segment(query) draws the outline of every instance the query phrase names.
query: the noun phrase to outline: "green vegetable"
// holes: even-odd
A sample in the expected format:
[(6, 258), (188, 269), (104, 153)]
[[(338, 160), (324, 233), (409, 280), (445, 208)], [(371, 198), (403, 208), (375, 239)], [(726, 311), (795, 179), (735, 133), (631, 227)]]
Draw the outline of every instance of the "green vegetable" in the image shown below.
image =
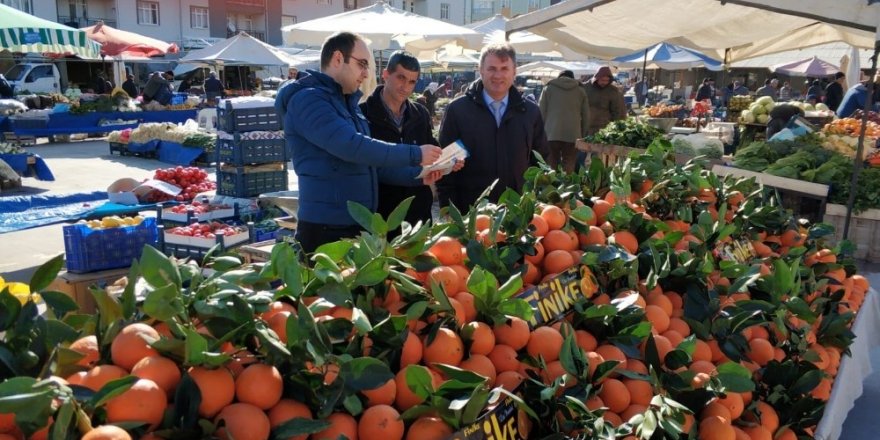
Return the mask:
[(619, 145), (634, 148), (646, 149), (655, 139), (661, 138), (665, 135), (661, 130), (640, 122), (634, 119), (630, 118), (625, 120), (613, 121), (593, 135), (585, 137), (586, 142), (614, 145)]

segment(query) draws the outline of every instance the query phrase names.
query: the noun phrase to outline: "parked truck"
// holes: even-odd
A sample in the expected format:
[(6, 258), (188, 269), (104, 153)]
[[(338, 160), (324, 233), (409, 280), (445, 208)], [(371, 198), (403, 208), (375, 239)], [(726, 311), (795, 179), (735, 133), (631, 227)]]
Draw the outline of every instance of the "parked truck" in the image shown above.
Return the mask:
[(99, 62), (78, 60), (59, 60), (55, 62), (31, 62), (24, 60), (6, 71), (5, 77), (13, 87), (16, 94), (27, 93), (43, 94), (58, 93), (63, 93), (70, 87), (77, 87), (85, 90), (93, 86), (95, 77), (98, 72), (106, 68), (110, 78), (122, 78), (122, 80), (113, 80), (114, 84), (120, 84), (124, 79), (125, 73), (130, 73), (130, 68), (122, 66), (121, 62), (103, 64)]

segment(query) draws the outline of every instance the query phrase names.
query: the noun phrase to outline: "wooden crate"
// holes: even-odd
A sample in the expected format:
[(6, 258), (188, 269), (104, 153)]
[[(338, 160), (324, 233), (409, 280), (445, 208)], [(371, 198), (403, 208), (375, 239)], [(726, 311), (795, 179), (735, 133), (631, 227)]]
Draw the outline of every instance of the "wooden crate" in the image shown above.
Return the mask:
[(250, 263), (265, 262), (269, 260), (273, 249), (276, 244), (276, 240), (272, 239), (243, 246), (238, 249), (238, 253), (244, 263)]
[(94, 313), (96, 309), (96, 304), (93, 296), (89, 291), (89, 287), (95, 285), (102, 287), (112, 284), (121, 278), (126, 277), (130, 268), (122, 268), (82, 274), (71, 273), (66, 271), (62, 271), (47, 289), (61, 292), (66, 294), (75, 300), (82, 313)]
[[(880, 261), (880, 209), (871, 209), (852, 215), (848, 239), (856, 246), (854, 258), (876, 263)], [(842, 241), (846, 214), (846, 206), (837, 204), (827, 204), (825, 208), (824, 222), (831, 224), (835, 227), (834, 242)]]
[[(606, 167), (611, 166), (618, 162), (626, 159), (631, 153), (644, 154), (647, 150), (617, 145), (588, 143), (580, 139), (576, 141), (576, 148), (581, 151), (587, 152), (586, 165), (588, 166), (593, 156), (598, 157)], [(683, 154), (675, 153), (675, 160), (677, 164), (685, 164), (694, 157)], [(713, 165), (723, 164), (721, 160), (713, 159), (708, 159), (708, 164)]]
[(758, 183), (778, 190), (781, 198), (781, 203), (784, 208), (792, 210), (793, 214), (798, 217), (807, 219), (813, 222), (821, 222), (826, 210), (826, 206), (829, 189), (828, 185), (809, 182), (736, 168), (719, 165), (712, 167), (713, 173), (722, 176), (730, 176), (750, 178), (754, 177)]

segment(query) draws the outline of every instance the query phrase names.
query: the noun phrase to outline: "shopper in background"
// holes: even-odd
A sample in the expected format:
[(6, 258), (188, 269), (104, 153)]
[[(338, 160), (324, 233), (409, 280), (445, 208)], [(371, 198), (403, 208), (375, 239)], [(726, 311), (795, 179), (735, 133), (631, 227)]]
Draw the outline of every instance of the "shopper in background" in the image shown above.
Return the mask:
[(812, 99), (814, 104), (817, 102), (821, 102), (824, 94), (819, 80), (813, 80), (810, 86), (807, 91), (806, 95), (808, 101)]
[[(865, 105), (865, 101), (868, 97), (867, 80), (855, 85), (848, 90), (844, 96), (836, 112), (838, 117), (845, 118), (852, 116), (856, 110), (863, 110)], [(880, 72), (874, 77), (874, 93), (871, 106), (875, 110), (879, 101), (880, 103)]]
[(136, 98), (139, 94), (139, 90), (137, 86), (134, 81), (134, 76), (131, 74), (126, 75), (126, 79), (121, 86), (124, 91), (132, 98)]
[(14, 91), (13, 88), (3, 74), (0, 74), (0, 99), (9, 99), (13, 98)]
[(756, 90), (756, 97), (760, 97), (767, 96), (771, 97), (775, 101), (778, 97), (778, 92), (776, 87), (778, 84), (778, 80), (774, 79), (768, 79), (764, 81), (764, 85)]
[[(625, 119), (627, 115), (626, 107), (623, 95), (617, 87), (612, 86), (613, 76), (611, 70), (607, 65), (599, 68), (591, 80), (584, 85), (589, 105), (589, 119), (587, 135), (593, 135), (613, 121)], [(586, 153), (581, 151), (577, 154), (576, 167), (582, 166), (586, 158)]]
[(220, 97), (224, 96), (224, 89), (221, 81), (217, 77), (216, 73), (212, 71), (207, 78), (204, 83), (204, 88), (206, 95), (206, 99), (210, 102), (215, 101)]
[(699, 102), (705, 100), (714, 101), (715, 93), (714, 80), (710, 78), (705, 78), (697, 92), (695, 100)]
[(508, 44), (493, 44), (482, 48), (479, 66), (480, 80), (473, 82), (464, 96), (457, 98), (447, 106), (440, 128), (440, 144), (445, 146), (460, 139), (469, 152), (469, 157), (464, 167), (459, 172), (446, 176), (437, 183), (440, 206), (454, 205), (463, 212), (476, 203), (480, 195), (497, 180), (489, 195), (489, 200), (495, 202), (506, 189), (522, 190), (525, 170), (535, 162), (532, 151), (538, 151), (543, 157), (547, 154), (543, 120), (538, 106), (524, 98), (514, 85), (516, 70), (516, 51)]
[(779, 102), (785, 102), (791, 100), (792, 96), (791, 95), (792, 90), (789, 82), (785, 81), (782, 86), (779, 90)]
[(561, 164), (565, 172), (572, 173), (575, 169), (577, 151), (575, 147), (575, 141), (585, 136), (588, 130), (589, 118), (589, 105), (586, 94), (579, 81), (575, 80), (573, 72), (568, 69), (559, 74), (558, 78), (550, 80), (541, 94), (539, 105), (544, 121), (545, 130), (548, 141), (548, 154), (545, 160), (550, 167), (555, 169)]
[(322, 46), (320, 71), (310, 70), (298, 80), (288, 83), (278, 91), (275, 106), (283, 124), (288, 151), (292, 151), (292, 158), (294, 170), (299, 179), (299, 198), (297, 238), (305, 252), (313, 252), (319, 245), (358, 235), (362, 229), (348, 212), (348, 202), (357, 203), (374, 212), (378, 209), (378, 183), (383, 173), (410, 174), (410, 167), (432, 164), (440, 155), (442, 150), (435, 145), (417, 145), (385, 142), (371, 138), (368, 124), (358, 105), (361, 95), (359, 88), (371, 73), (369, 59), (370, 53), (362, 37), (350, 32), (339, 32), (328, 37)]
[(824, 102), (831, 111), (836, 111), (842, 102), (845, 91), (843, 85), (846, 81), (844, 72), (837, 72), (835, 75), (835, 80), (828, 85), (825, 89), (825, 98)]

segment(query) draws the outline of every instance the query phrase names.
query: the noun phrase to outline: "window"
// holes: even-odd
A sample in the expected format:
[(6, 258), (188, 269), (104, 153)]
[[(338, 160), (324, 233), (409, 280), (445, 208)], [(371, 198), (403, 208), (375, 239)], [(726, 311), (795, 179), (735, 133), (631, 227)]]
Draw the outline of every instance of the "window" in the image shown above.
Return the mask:
[(344, 0), (344, 11), (348, 11), (352, 10), (357, 9), (357, 1), (355, 0)]
[(151, 25), (159, 25), (159, 3), (151, 1), (137, 1), (137, 20), (138, 24)]
[(320, 5), (322, 4), (325, 5), (330, 5), (332, 4), (332, 0), (316, 0), (316, 3)]
[(191, 6), (191, 28), (196, 29), (208, 29), (209, 26), (208, 21), (208, 8)]
[(473, 10), (482, 12), (485, 11), (491, 11), (494, 9), (493, 0), (475, 0), (473, 3)]
[(535, 10), (540, 8), (540, 0), (529, 0), (529, 10)]
[(500, 7), (503, 8), (510, 8), (510, 0), (501, 0), (500, 3)]
[(86, 1), (84, 0), (69, 0), (69, 7), (70, 17), (75, 18), (84, 17), (88, 17)]
[(53, 65), (41, 65), (33, 68), (26, 78), (25, 82), (32, 82), (38, 79), (45, 78), (50, 78), (54, 77), (53, 69)]
[(443, 20), (449, 20), (449, 14), (450, 4), (448, 3), (441, 3), (440, 6), (440, 19)]
[(30, 14), (34, 12), (32, 7), (31, 0), (0, 0), (0, 4), (3, 4), (22, 11)]
[(297, 16), (283, 15), (282, 16), (282, 27), (283, 27), (295, 24), (298, 22)]
[(252, 19), (248, 18), (241, 18), (239, 21), (239, 28), (240, 30), (244, 30), (248, 32), (252, 32), (253, 28), (253, 23)]

